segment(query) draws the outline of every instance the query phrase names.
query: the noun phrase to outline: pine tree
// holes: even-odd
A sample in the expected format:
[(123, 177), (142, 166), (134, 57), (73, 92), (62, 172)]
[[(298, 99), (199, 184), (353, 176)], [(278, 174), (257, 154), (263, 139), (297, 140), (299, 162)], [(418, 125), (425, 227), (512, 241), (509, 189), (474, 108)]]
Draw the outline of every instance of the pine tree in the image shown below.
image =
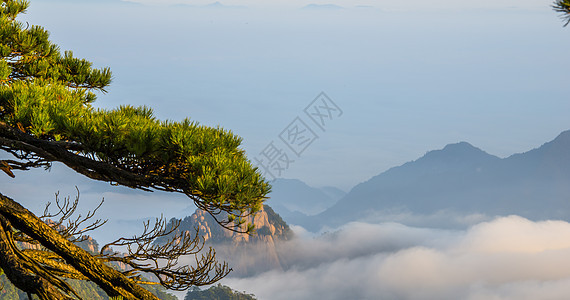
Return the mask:
[(206, 290), (202, 291), (199, 289), (193, 289), (187, 292), (184, 300), (247, 300), (256, 300), (255, 295), (243, 293), (235, 291), (228, 287), (218, 284), (217, 286), (213, 286)]
[(564, 26), (567, 26), (570, 22), (570, 0), (556, 0), (553, 5), (553, 9), (557, 12), (561, 13), (561, 18), (565, 21)]
[[(220, 225), (232, 230), (250, 232), (254, 229), (251, 224), (244, 224), (244, 218), (260, 209), (270, 187), (239, 148), (242, 139), (227, 130), (202, 126), (188, 119), (181, 122), (157, 120), (150, 108), (126, 106), (111, 110), (95, 108), (96, 93), (104, 93), (112, 78), (109, 68), (95, 69), (89, 61), (74, 57), (71, 51), (63, 52), (49, 40), (49, 34), (43, 27), (24, 24), (16, 19), (30, 4), (25, 0), (2, 0), (0, 11), (0, 148), (15, 158), (0, 161), (0, 169), (11, 178), (16, 171), (49, 166), (56, 161), (91, 179), (148, 191), (155, 190), (183, 193), (200, 208), (215, 216), (228, 216), (217, 220)], [(58, 212), (38, 217), (7, 196), (0, 194), (0, 266), (13, 284), (29, 294), (35, 294), (41, 299), (70, 299), (78, 294), (61, 278), (69, 278), (92, 281), (112, 297), (127, 299), (157, 299), (138, 284), (146, 280), (140, 274), (154, 274), (162, 285), (171, 289), (183, 290), (193, 286), (211, 284), (229, 273), (228, 265), (217, 263), (213, 249), (202, 255), (200, 239), (186, 234), (160, 246), (151, 243), (155, 238), (170, 234), (163, 219), (152, 225), (147, 223), (141, 236), (129, 239), (120, 239), (102, 248), (99, 254), (90, 254), (73, 243), (83, 239), (85, 231), (79, 227), (93, 215), (62, 225), (74, 212), (78, 201), (58, 201)], [(195, 253), (197, 266), (176, 266), (177, 257)], [(130, 252), (122, 256), (108, 252), (112, 245), (129, 245)], [(106, 264), (115, 260), (129, 266), (130, 271), (119, 272)], [(20, 246), (21, 242), (39, 245), (40, 250), (25, 249)], [(87, 228), (94, 229), (102, 224), (95, 222)], [(153, 262), (166, 261), (162, 264), (147, 264)], [(58, 215), (59, 220), (49, 221)]]

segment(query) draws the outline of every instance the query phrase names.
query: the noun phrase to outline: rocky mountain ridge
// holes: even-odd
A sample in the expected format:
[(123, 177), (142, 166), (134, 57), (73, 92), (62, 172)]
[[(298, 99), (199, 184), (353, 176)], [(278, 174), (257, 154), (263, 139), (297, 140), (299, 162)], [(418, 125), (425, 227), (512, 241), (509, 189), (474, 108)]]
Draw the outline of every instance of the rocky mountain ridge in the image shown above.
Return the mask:
[[(263, 209), (252, 216), (246, 217), (246, 223), (252, 223), (256, 228), (255, 233), (251, 235), (228, 230), (219, 225), (211, 215), (202, 210), (198, 210), (193, 214), (181, 220), (179, 226), (173, 234), (177, 233), (186, 232), (193, 236), (197, 233), (204, 240), (206, 245), (215, 248), (218, 260), (228, 262), (233, 271), (229, 276), (245, 276), (272, 269), (281, 269), (282, 267), (277, 248), (278, 243), (288, 240), (292, 237), (292, 231), (279, 215), (275, 213), (271, 207), (264, 205)], [(156, 241), (160, 244), (170, 237), (165, 237)], [(172, 226), (176, 219), (171, 219), (168, 226)]]

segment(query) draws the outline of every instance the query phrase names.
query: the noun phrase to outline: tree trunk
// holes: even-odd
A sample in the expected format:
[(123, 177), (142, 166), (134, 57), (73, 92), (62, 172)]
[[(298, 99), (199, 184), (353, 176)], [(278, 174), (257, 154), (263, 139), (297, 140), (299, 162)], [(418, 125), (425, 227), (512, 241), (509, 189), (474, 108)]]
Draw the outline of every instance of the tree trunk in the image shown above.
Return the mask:
[(113, 269), (97, 259), (83, 249), (64, 238), (56, 231), (50, 227), (29, 211), (10, 198), (0, 193), (0, 215), (4, 216), (13, 226), (27, 235), (41, 243), (43, 246), (60, 256), (70, 265), (99, 286), (110, 296), (121, 296), (126, 300), (149, 299), (160, 300), (147, 290), (136, 284), (128, 278), (118, 271)]
[[(9, 239), (5, 222), (0, 222), (0, 266), (10, 281), (19, 289), (28, 293), (28, 295), (35, 294), (42, 300), (53, 300), (70, 299), (57, 290), (57, 289), (46, 280), (40, 277), (33, 275), (28, 268), (25, 267), (25, 263), (19, 259), (13, 248), (13, 242)], [(0, 218), (4, 219), (1, 215)]]

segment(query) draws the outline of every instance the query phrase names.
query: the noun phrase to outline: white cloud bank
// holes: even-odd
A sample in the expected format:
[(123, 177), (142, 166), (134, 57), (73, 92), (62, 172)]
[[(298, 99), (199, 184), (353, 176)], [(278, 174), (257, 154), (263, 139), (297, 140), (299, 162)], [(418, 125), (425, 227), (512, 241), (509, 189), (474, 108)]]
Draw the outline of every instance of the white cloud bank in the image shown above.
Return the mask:
[(260, 300), (307, 299), (465, 299), (471, 300), (518, 299), (567, 299), (570, 294), (570, 224), (562, 221), (533, 222), (517, 216), (509, 216), (478, 224), (465, 231), (448, 231), (407, 227), (399, 224), (385, 224), (377, 225), (353, 223), (336, 233), (316, 238), (299, 238), (283, 245), (280, 249), (286, 271), (271, 271), (248, 278), (229, 278), (222, 282), (236, 289), (254, 293)]

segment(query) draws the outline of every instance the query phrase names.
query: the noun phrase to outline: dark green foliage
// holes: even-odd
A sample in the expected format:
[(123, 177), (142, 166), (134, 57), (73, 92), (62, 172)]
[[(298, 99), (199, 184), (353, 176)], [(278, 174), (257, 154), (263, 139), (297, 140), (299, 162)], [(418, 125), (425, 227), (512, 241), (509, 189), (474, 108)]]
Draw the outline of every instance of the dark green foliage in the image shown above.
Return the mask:
[[(89, 300), (107, 300), (111, 299), (104, 291), (95, 284), (89, 281), (73, 280), (66, 280), (70, 285), (79, 295), (82, 299)], [(3, 287), (0, 291), (0, 300), (28, 300), (28, 297), (26, 293), (18, 289), (12, 285), (5, 275), (0, 275), (0, 283)], [(176, 296), (168, 293), (160, 286), (155, 285), (145, 286), (145, 287), (161, 300), (179, 300)], [(35, 295), (32, 299), (38, 299)]]
[(196, 288), (188, 292), (184, 299), (185, 300), (256, 300), (255, 296), (251, 294), (247, 294), (235, 291), (228, 287), (218, 284), (217, 286), (213, 286), (206, 290), (202, 291)]
[(570, 22), (570, 0), (558, 0), (554, 2), (553, 7), (555, 11), (560, 13), (561, 17), (564, 21), (565, 22), (564, 26), (567, 26)]
[[(99, 300), (106, 300), (110, 299), (103, 290), (97, 287), (94, 283), (86, 281), (72, 280), (66, 281), (70, 284), (82, 299)], [(14, 287), (6, 277), (3, 274), (0, 278), (0, 282), (4, 288), (0, 292), (0, 299), (4, 300), (28, 300), (28, 297), (26, 293)], [(38, 299), (35, 295), (32, 299)]]
[[(39, 26), (24, 24), (15, 20), (18, 14), (24, 13), (30, 2), (21, 0), (11, 1), (3, 0), (0, 11), (0, 55), (2, 59), (2, 78), (5, 83), (9, 83), (18, 80), (44, 79), (73, 88), (82, 88), (103, 90), (111, 81), (111, 73), (108, 67), (100, 70), (92, 69), (92, 63), (83, 59), (74, 58), (71, 51), (66, 51), (62, 56), (58, 46), (49, 41), (49, 34), (46, 30)], [(9, 76), (5, 71), (7, 65), (10, 70)]]
[(21, 299), (24, 300), (28, 300), (27, 294), (13, 286), (4, 274), (0, 276), (0, 284), (2, 285), (2, 289), (0, 291), (0, 299), (3, 300), (17, 300)]
[(161, 286), (157, 285), (153, 285), (151, 286), (145, 286), (145, 287), (161, 300), (177, 300), (179, 299), (175, 296), (165, 291), (165, 289)]

